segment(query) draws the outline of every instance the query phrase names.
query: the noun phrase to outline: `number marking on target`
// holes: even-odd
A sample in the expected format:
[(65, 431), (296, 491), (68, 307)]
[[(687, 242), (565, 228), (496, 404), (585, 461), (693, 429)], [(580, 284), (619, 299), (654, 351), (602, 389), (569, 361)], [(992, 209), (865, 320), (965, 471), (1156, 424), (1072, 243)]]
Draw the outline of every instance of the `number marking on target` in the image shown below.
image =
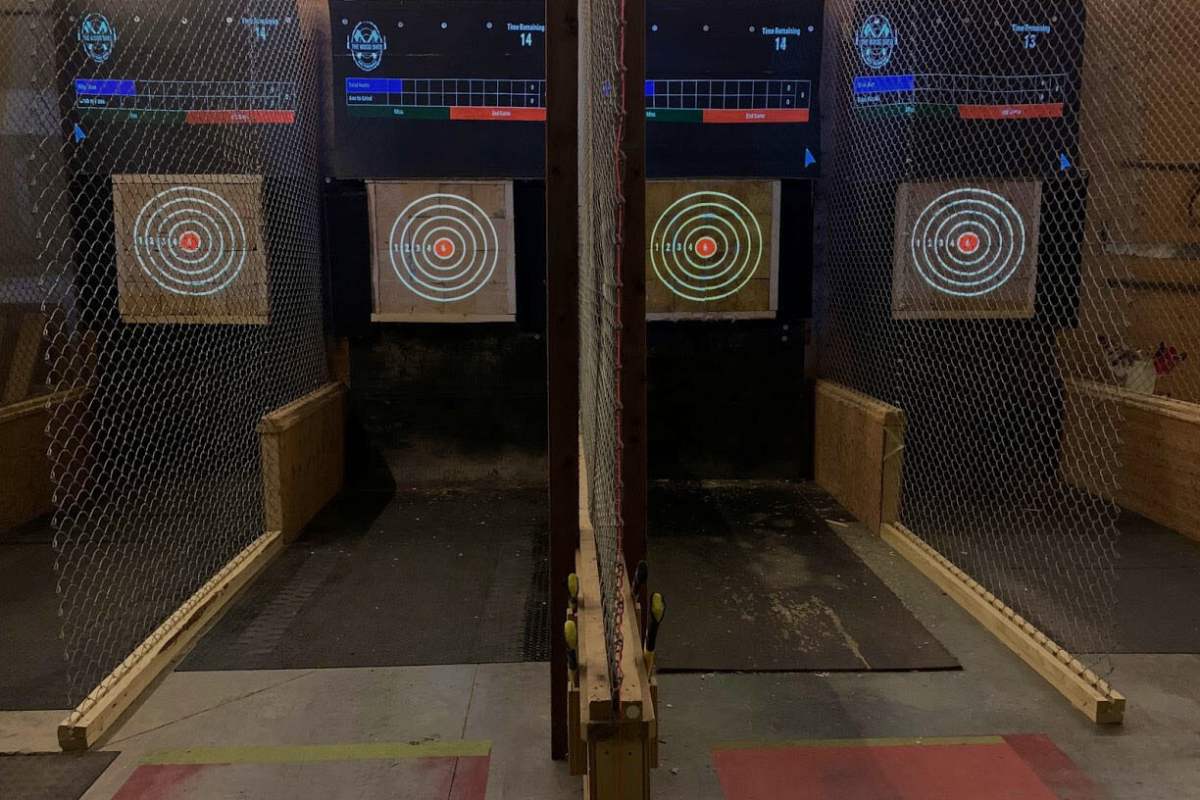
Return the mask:
[(698, 191), (675, 200), (660, 216), (653, 227), (650, 239), (651, 263), (660, 282), (675, 295), (694, 302), (715, 302), (737, 294), (754, 278), (763, 259), (764, 237), (760, 223), (749, 207), (733, 195), (714, 191)]
[(405, 287), (421, 298), (437, 303), (455, 303), (471, 298), (491, 282), (499, 260), (500, 242), (496, 227), (487, 212), (471, 199), (458, 194), (436, 193), (423, 196), (409, 203), (398, 215), (391, 229), (389, 252), (394, 273)]
[(957, 297), (978, 297), (992, 293), (1009, 282), (1022, 264), (1028, 247), (1026, 226), (1015, 206), (1000, 194), (980, 188), (964, 188), (945, 192), (924, 207), (913, 226), (910, 239), (910, 249), (914, 268), (923, 281), (938, 292)]
[(245, 224), (233, 206), (217, 192), (195, 186), (176, 186), (157, 193), (140, 209), (133, 226), (134, 253), (141, 270), (163, 289), (174, 294), (188, 296), (209, 296), (222, 292), (236, 280), (245, 266), (249, 246)]

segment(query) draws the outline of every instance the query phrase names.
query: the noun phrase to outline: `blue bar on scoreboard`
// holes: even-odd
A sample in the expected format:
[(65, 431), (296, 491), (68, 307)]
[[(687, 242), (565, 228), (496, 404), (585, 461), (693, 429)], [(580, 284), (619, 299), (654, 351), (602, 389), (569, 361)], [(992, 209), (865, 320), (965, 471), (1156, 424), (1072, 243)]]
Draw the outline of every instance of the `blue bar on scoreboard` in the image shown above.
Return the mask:
[(655, 97), (655, 81), (651, 80), (645, 80), (645, 97)]
[(866, 94), (888, 92), (906, 92), (913, 91), (915, 87), (915, 75), (907, 75), (865, 76), (857, 76), (854, 80), (854, 94)]
[(393, 82), (386, 78), (362, 78), (352, 77), (346, 79), (346, 91), (349, 93), (386, 93), (392, 90), (389, 84)]
[(75, 89), (77, 94), (84, 95), (129, 96), (133, 96), (137, 94), (135, 82), (131, 80), (89, 79), (75, 79)]

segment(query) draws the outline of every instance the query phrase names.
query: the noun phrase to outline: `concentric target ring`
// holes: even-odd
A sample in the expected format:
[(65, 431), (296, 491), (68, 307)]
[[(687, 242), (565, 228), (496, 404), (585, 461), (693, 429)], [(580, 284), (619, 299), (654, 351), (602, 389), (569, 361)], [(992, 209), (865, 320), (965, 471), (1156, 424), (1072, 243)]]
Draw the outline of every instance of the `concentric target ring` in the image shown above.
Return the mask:
[(1005, 285), (1019, 269), (1028, 248), (1026, 225), (1014, 205), (1000, 194), (979, 188), (964, 188), (943, 193), (923, 209), (912, 229), (910, 247), (914, 266), (923, 281), (939, 292), (956, 297), (976, 297), (986, 295)]
[(135, 256), (142, 271), (164, 290), (178, 295), (205, 296), (218, 294), (236, 280), (244, 266), (249, 248), (245, 226), (239, 214), (225, 198), (215, 192), (195, 186), (177, 186), (154, 194), (139, 211), (133, 226)]
[(754, 277), (763, 259), (764, 243), (762, 228), (752, 211), (739, 199), (729, 194), (713, 191), (700, 191), (686, 195), (673, 202), (658, 218), (651, 233), (651, 262), (656, 276), (665, 287), (678, 296), (695, 302), (714, 302), (735, 295)]
[(389, 236), (389, 252), (393, 271), (404, 286), (418, 296), (431, 302), (452, 303), (467, 299), (482, 290), (493, 278), (499, 259), (500, 241), (495, 225), (485, 210), (469, 198), (457, 194), (436, 193), (423, 196), (409, 203), (396, 218)]

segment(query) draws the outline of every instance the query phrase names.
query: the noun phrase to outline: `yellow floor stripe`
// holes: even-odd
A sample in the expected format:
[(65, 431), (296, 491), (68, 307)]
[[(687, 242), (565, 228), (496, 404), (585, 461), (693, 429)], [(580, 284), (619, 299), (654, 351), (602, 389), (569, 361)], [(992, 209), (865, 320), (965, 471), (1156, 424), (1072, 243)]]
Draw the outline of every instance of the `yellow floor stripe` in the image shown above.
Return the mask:
[(988, 745), (1004, 744), (1004, 739), (999, 736), (981, 736), (979, 737), (925, 737), (903, 738), (797, 740), (783, 741), (738, 741), (714, 745), (714, 750), (769, 749), (802, 748), (929, 746)]
[(201, 747), (155, 753), (146, 757), (142, 763), (149, 765), (212, 764), (266, 764), (372, 760), (389, 760), (446, 757), (470, 757), (489, 756), (491, 747), (490, 741), (446, 741), (414, 744), (408, 743), (383, 743), (283, 746)]

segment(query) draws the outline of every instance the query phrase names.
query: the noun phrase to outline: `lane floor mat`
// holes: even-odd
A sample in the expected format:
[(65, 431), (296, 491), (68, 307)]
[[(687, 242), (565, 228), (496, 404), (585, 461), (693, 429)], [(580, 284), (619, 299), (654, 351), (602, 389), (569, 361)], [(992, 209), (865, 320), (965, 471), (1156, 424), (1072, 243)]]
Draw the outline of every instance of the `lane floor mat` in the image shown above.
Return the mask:
[(806, 500), (806, 487), (782, 482), (658, 482), (650, 489), (650, 586), (665, 595), (670, 623), (660, 639), (658, 660), (661, 670), (714, 671), (815, 671), (953, 669), (960, 665), (856, 554), (819, 517)]
[(8, 755), (0, 755), (0, 798), (27, 800), (78, 800), (104, 772), (120, 753), (114, 752), (89, 752), (75, 754), (57, 753)]
[(394, 495), (345, 495), (316, 519), (305, 533), (277, 558), (181, 665), (180, 670), (300, 669), (307, 668), (397, 666), (545, 661), (549, 658), (547, 497), (543, 489), (522, 490), (411, 492)]

